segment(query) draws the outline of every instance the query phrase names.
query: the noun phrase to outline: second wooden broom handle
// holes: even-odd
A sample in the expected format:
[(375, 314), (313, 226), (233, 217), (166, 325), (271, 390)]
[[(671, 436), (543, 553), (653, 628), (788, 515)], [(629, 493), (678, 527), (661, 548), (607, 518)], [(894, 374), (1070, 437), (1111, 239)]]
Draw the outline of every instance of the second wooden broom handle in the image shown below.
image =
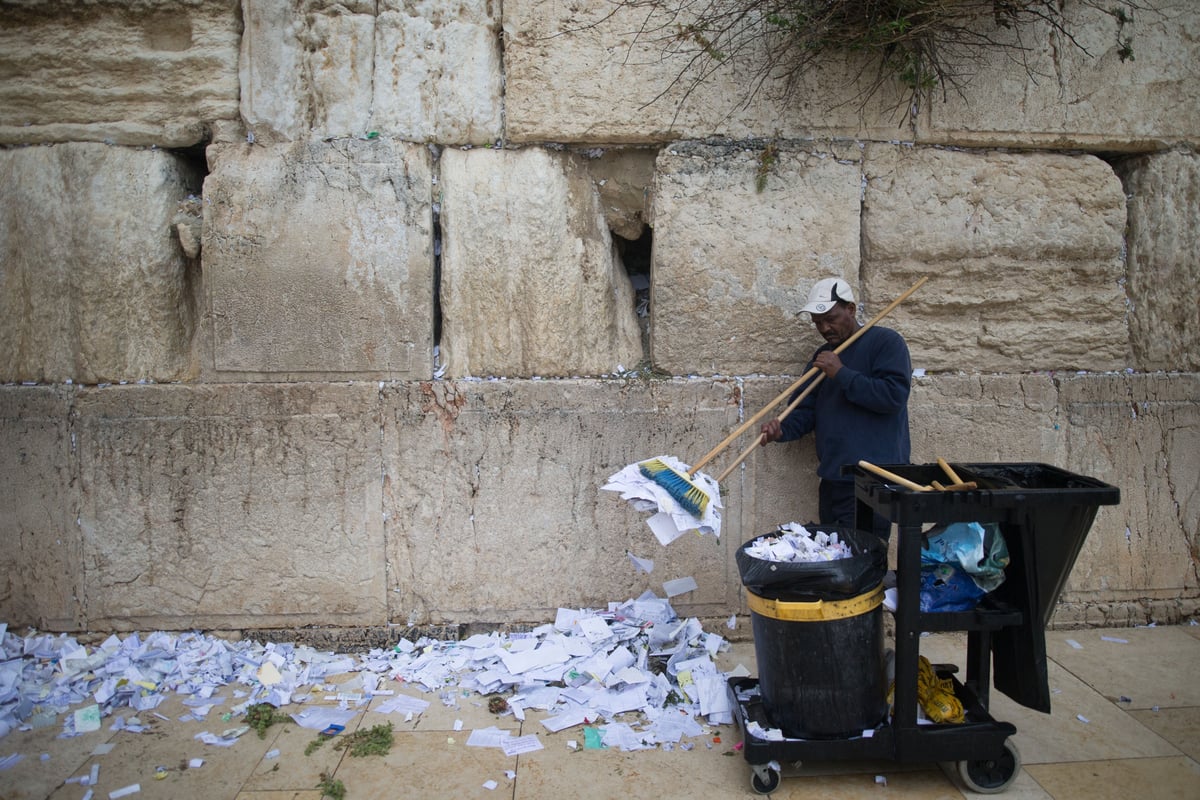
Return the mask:
[[(718, 485), (758, 447), (762, 444), (762, 433), (736, 458), (721, 474), (717, 479)], [(822, 372), (812, 382), (777, 418), (782, 422), (800, 403), (807, 395), (811, 393), (825, 376)]]

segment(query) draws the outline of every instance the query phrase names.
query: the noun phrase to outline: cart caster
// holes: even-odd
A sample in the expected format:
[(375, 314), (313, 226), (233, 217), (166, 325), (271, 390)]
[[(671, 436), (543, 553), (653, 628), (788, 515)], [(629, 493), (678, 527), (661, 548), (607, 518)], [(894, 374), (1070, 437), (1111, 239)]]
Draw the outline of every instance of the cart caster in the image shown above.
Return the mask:
[(1021, 768), (1020, 753), (1010, 739), (1004, 742), (1004, 752), (999, 759), (964, 760), (957, 762), (958, 774), (968, 789), (978, 793), (989, 794), (1002, 792), (1013, 782)]
[(752, 765), (751, 782), (752, 789), (759, 794), (770, 794), (778, 788), (781, 778), (780, 770), (771, 765)]

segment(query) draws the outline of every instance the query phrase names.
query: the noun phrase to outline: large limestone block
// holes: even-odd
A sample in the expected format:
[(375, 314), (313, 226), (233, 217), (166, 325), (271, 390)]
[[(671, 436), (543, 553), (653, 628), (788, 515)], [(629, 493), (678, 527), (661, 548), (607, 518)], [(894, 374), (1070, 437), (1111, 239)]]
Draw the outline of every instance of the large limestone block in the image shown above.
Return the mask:
[(1039, 370), (1109, 370), (1128, 364), (1128, 335), (1123, 278), (1124, 198), (1120, 182), (1107, 164), (1094, 156), (1040, 153), (976, 152), (870, 144), (864, 161), (867, 180), (863, 213), (863, 277), (866, 312), (872, 315), (924, 274), (930, 280), (888, 319), (907, 336), (915, 367), (973, 372), (1027, 372)]
[(119, 144), (185, 147), (205, 141), (212, 121), (238, 117), (238, 46), (241, 29), (237, 0), (102, 0), (28, 0), (5, 4), (0, 25), (0, 143), (34, 143), (76, 141), (105, 141)]
[(1068, 420), (1069, 468), (1115, 485), (1121, 490), (1121, 505), (1101, 509), (1068, 584), (1069, 599), (1100, 601), (1197, 596), (1200, 591), (1196, 557), (1200, 543), (1200, 406), (1200, 376), (1160, 374), (1074, 376), (1061, 380), (1061, 403)]
[(1066, 421), (1061, 410), (1056, 382), (1047, 374), (1015, 375), (939, 375), (914, 379), (909, 405), (913, 463), (933, 463), (940, 457), (952, 463), (1034, 462), (1065, 465), (1067, 453)]
[(764, 190), (755, 188), (765, 152), (734, 146), (682, 143), (664, 150), (659, 158), (653, 202), (654, 244), (651, 299), (652, 360), (656, 368), (675, 374), (800, 373), (818, 341), (807, 315), (797, 316), (814, 281), (826, 276), (843, 276), (856, 283), (859, 266), (859, 223), (862, 174), (857, 147), (835, 146), (824, 149), (781, 146), (767, 170)]
[(50, 630), (75, 630), (85, 626), (82, 585), (83, 575), (76, 500), (73, 489), (76, 476), (73, 470), (70, 417), (74, 388), (60, 387), (0, 387), (0, 455), (0, 618), (14, 627), (27, 624)]
[(441, 160), (443, 258), (440, 302), (443, 316), (441, 351), (447, 376), (595, 376), (632, 368), (643, 359), (632, 286), (614, 250), (596, 189), (579, 156), (530, 148), (518, 151), (481, 149), (444, 151)]
[(1195, 287), (1200, 285), (1200, 233), (1195, 222), (1200, 219), (1200, 159), (1192, 152), (1174, 152), (1134, 158), (1119, 167), (1128, 197), (1128, 276), (1126, 287), (1130, 300), (1130, 325), (1135, 367), (1148, 370), (1193, 371), (1200, 369), (1200, 305)]
[(123, 629), (382, 624), (385, 604), (379, 449), (378, 388), (374, 383), (340, 384), (117, 387), (80, 391), (76, 410), (84, 594), (89, 624), (99, 629)]
[(376, 51), (372, 127), (412, 141), (430, 141), (445, 144), (480, 144), (494, 142), (503, 136), (504, 74), (500, 38), (500, 5), (486, 0), (418, 0), (386, 0), (380, 4)]
[[(1200, 3), (1151, 0), (1132, 10), (1128, 4), (1087, 3), (1075, 0), (1066, 3), (1064, 21), (1074, 43), (1042, 22), (1014, 29), (983, 29), (979, 32), (997, 41), (1020, 44), (1019, 57), (1013, 58), (1014, 50), (989, 52), (974, 65), (965, 65), (963, 90), (936, 95), (917, 125), (917, 141), (960, 144), (1025, 146), (1032, 144), (1098, 150), (1137, 150), (1166, 141), (1200, 142), (1200, 85), (1193, 68), (1200, 56)], [(1119, 51), (1127, 38), (1132, 38), (1132, 58), (1122, 61)], [(1121, 25), (1112, 8), (1124, 9), (1132, 15), (1131, 21)]]
[(246, 24), (241, 63), (242, 113), (252, 134), (261, 141), (360, 136), (373, 132), (406, 140), (459, 144), (494, 142), (500, 136), (503, 76), (496, 5), (479, 0), (459, 0), (455, 3), (390, 0), (379, 2), (320, 0), (299, 5), (289, 0), (249, 0), (243, 4)]
[[(754, 46), (718, 64), (705, 55), (699, 42), (688, 42), (680, 33), (694, 20), (686, 2), (677, 14), (652, 14), (633, 3), (563, 3), (556, 0), (507, 0), (504, 5), (505, 131), (508, 142), (537, 141), (631, 143), (726, 136), (738, 139), (772, 134), (788, 138), (837, 136), (894, 139), (908, 108), (890, 83), (871, 93), (876, 70), (852, 54), (832, 54), (817, 67), (799, 76), (791, 94), (783, 98), (784, 83), (762, 76), (760, 52)], [(697, 84), (698, 70), (707, 73)]]
[[(736, 421), (737, 387), (709, 381), (506, 381), (445, 381), (387, 386), (384, 395), (385, 506), (388, 550), (390, 620), (401, 623), (542, 621), (553, 618), (556, 608), (600, 607), (651, 591), (663, 597), (663, 581), (692, 575), (699, 589), (672, 601), (681, 614), (730, 614), (740, 586), (732, 555), (740, 536), (740, 493), (735, 487), (726, 494), (722, 538), (689, 534), (663, 548), (645, 523), (649, 515), (635, 510), (616, 493), (599, 490), (611, 474), (634, 462), (665, 454), (686, 460), (698, 458)], [(625, 553), (655, 560), (653, 573), (637, 573)]]
[(433, 243), (430, 156), (426, 148), (386, 140), (343, 140), (265, 146), (233, 145), (212, 148), (213, 171), (205, 182), (206, 215), (203, 251), (213, 320), (213, 365), (218, 376), (305, 378), (354, 376), (405, 379), (428, 377), (432, 371)]
[(171, 223), (181, 201), (199, 188), (200, 178), (182, 159), (161, 150), (132, 150), (87, 142), (0, 150), (0, 381), (72, 381), (84, 383), (130, 380), (176, 380), (187, 375), (197, 312), (198, 275), (196, 265), (185, 257)]
[(310, 135), (326, 138), (367, 134), (369, 121), (376, 23), (374, 2), (331, 2), (327, 0), (299, 3), (288, 0), (245, 0), (242, 4), (245, 27), (241, 42), (239, 69), (241, 87), (241, 114), (253, 137), (262, 141), (307, 139)]
[(588, 169), (598, 188), (608, 226), (613, 233), (627, 240), (636, 241), (645, 233), (649, 216), (649, 201), (650, 189), (654, 178), (657, 150), (650, 148), (605, 149), (588, 160)]

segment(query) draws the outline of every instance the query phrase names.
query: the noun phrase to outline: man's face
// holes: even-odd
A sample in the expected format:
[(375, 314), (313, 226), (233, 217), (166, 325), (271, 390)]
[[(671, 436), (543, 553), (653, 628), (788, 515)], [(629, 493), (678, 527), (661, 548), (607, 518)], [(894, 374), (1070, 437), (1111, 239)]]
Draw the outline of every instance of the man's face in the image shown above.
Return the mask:
[(842, 303), (838, 302), (830, 311), (823, 314), (812, 314), (811, 318), (819, 334), (829, 343), (836, 346), (840, 344), (857, 329), (856, 312), (856, 305), (852, 303)]

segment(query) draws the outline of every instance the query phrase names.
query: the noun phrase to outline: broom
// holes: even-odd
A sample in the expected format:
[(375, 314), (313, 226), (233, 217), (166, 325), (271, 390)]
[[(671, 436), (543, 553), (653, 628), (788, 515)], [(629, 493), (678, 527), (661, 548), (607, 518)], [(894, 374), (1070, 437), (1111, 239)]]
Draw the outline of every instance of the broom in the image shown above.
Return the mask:
[[(818, 368), (813, 367), (783, 393), (744, 424), (704, 459), (707, 459), (717, 452), (789, 395), (805, 382), (812, 379), (810, 384), (785, 409), (777, 418), (782, 422), (800, 403), (809, 394), (816, 388), (825, 376)], [(907, 290), (835, 348), (833, 352), (839, 354), (919, 289), (928, 280), (928, 276), (923, 276)], [(760, 434), (717, 479), (718, 484), (723, 482), (762, 442)]]
[[(819, 384), (824, 374), (814, 366), (773, 400), (737, 428), (685, 473), (675, 469), (658, 457), (638, 464), (640, 473), (664, 489), (683, 508), (697, 518), (702, 518), (711, 500), (707, 492), (693, 481), (695, 474), (744, 432), (810, 379), (811, 383), (778, 418), (783, 419)], [(836, 348), (834, 353), (840, 353), (867, 330), (882, 319), (910, 296), (928, 280), (928, 276), (923, 276), (906, 291)], [(718, 477), (717, 484), (721, 483), (761, 442), (761, 436), (748, 448)]]

